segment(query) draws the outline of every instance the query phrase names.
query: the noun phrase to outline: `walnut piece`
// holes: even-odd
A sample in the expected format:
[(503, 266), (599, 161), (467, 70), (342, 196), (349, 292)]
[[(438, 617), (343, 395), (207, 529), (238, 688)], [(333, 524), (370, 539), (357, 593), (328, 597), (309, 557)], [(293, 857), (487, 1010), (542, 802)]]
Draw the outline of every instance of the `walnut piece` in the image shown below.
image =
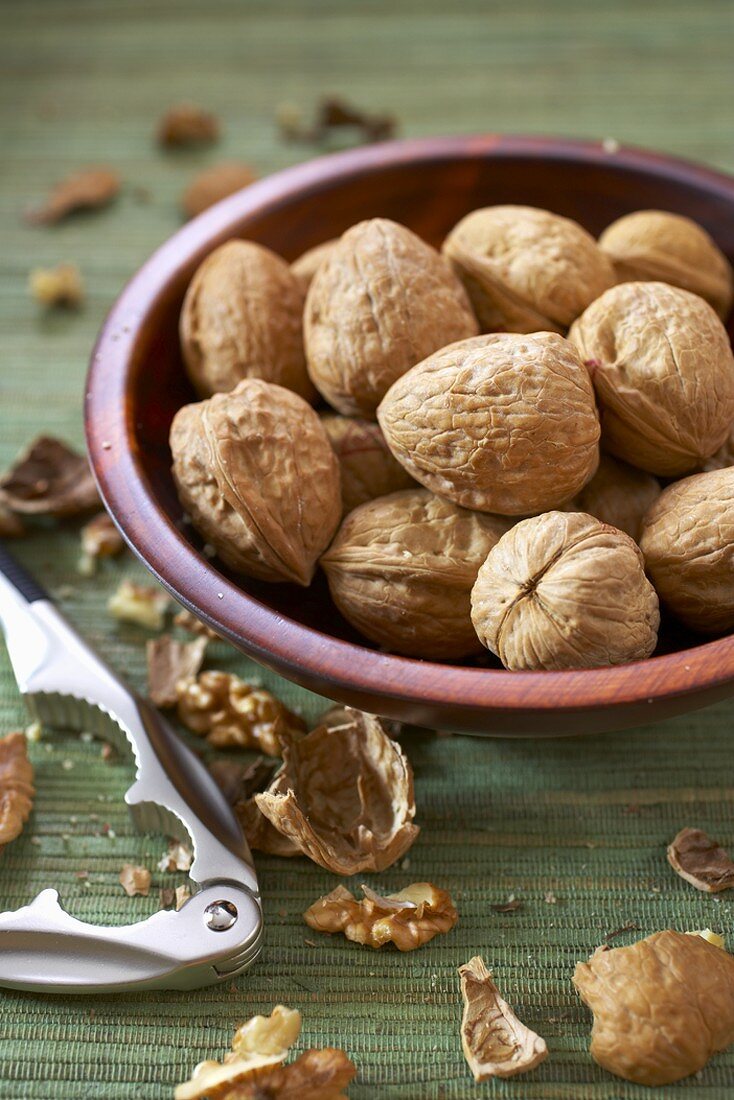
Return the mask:
[(264, 814), (257, 803), (257, 794), (236, 804), (235, 811), (251, 850), (283, 858), (288, 858), (303, 855), (302, 849), (297, 841), (279, 831)]
[(366, 637), (392, 651), (428, 659), (451, 659), (482, 651), (471, 620), (470, 593), (481, 565), (508, 525), (503, 518), (471, 512), (425, 490), (417, 488), (391, 494), (360, 506), (348, 515), (320, 564), (326, 572), (332, 597), (342, 614)]
[(701, 936), (665, 930), (632, 945), (610, 949), (601, 946), (586, 963), (578, 963), (572, 979), (583, 1001), (594, 1013), (591, 1056), (608, 1071), (630, 1081), (649, 1086), (667, 1085), (701, 1069), (713, 1053), (723, 1050), (734, 1041), (734, 957)]
[(175, 625), (191, 633), (205, 637), (211, 640), (216, 640), (220, 638), (216, 631), (187, 609), (183, 608), (174, 616), (173, 621)]
[(613, 287), (593, 303), (574, 324), (568, 335), (592, 373), (593, 382), (601, 412), (603, 446), (615, 456), (655, 475), (674, 477), (697, 468), (723, 445), (734, 419), (734, 359), (725, 328), (713, 309), (696, 294), (658, 282), (629, 282)]
[(429, 489), (467, 508), (507, 515), (521, 515), (560, 506), (583, 487), (597, 469), (600, 430), (591, 381), (573, 346), (555, 333), (541, 332), (530, 335), (494, 334), (455, 343), (435, 353), (402, 376), (387, 392), (377, 413), (388, 447), (413, 477)]
[(341, 413), (374, 418), (376, 408), (392, 383), (418, 362), (447, 343), (477, 334), (478, 327), (462, 285), (436, 251), (405, 227), (386, 219), (377, 218), (356, 224), (343, 235), (316, 271), (307, 295), (304, 319), (304, 334), (309, 374), (322, 396)]
[(0, 739), (0, 852), (9, 843), (19, 836), (32, 809), (35, 792), (33, 784), (33, 768), (27, 756), (27, 744), (25, 736), (19, 732), (11, 732)]
[(501, 538), (480, 570), (471, 595), (473, 623), (480, 639), (510, 669), (551, 669), (588, 668), (619, 664), (650, 656), (656, 646), (659, 617), (658, 597), (645, 575), (641, 551), (629, 536), (585, 514), (555, 511), (520, 522)]
[(495, 1077), (506, 1078), (532, 1070), (547, 1058), (547, 1046), (542, 1038), (522, 1024), (508, 1004), (501, 996), (482, 958), (477, 955), (459, 968), (464, 1006), (461, 1027), (462, 1046), (466, 1060), (477, 1082)]
[(342, 501), (344, 514), (350, 512), (360, 504), (415, 485), (414, 480), (391, 453), (377, 424), (366, 420), (326, 414), (321, 416), (321, 420), (340, 465)]
[(181, 198), (181, 208), (186, 218), (193, 218), (218, 202), (243, 189), (253, 183), (257, 177), (249, 166), (240, 162), (229, 161), (218, 163), (207, 168), (196, 175), (185, 190)]
[(225, 1100), (347, 1100), (347, 1094), (343, 1091), (356, 1075), (356, 1068), (344, 1051), (334, 1048), (325, 1048), (318, 1050), (307, 1050), (292, 1063), (275, 1068), (266, 1077), (242, 1082), (225, 1095)]
[(245, 834), (250, 849), (273, 855), (284, 857), (301, 855), (300, 848), (292, 841), (278, 832), (257, 806), (254, 796), (262, 791), (270, 784), (277, 767), (277, 762), (260, 757), (253, 762), (244, 764), (229, 760), (218, 760), (209, 765), (209, 770), (233, 807)]
[(193, 852), (188, 846), (171, 837), (167, 848), (157, 865), (158, 869), (163, 872), (189, 871), (193, 860)]
[(341, 517), (341, 496), (338, 463), (318, 416), (304, 400), (290, 391), (258, 379), (244, 379), (231, 394), (216, 394), (209, 400), (179, 409), (171, 428), (171, 447), (174, 459), (173, 472), (181, 501), (197, 529), (216, 549), (223, 562), (238, 572), (272, 582), (288, 581), (307, 586), (311, 580), (319, 557), (331, 540)]
[(308, 401), (314, 397), (314, 390), (306, 371), (302, 329), (304, 292), (285, 261), (267, 248), (251, 241), (231, 240), (215, 249), (197, 269), (186, 293), (180, 319), (180, 335), (183, 358), (190, 378), (200, 396), (207, 397), (216, 392), (229, 392), (244, 378), (260, 378), (292, 390)]
[(63, 219), (69, 214), (78, 210), (100, 208), (109, 204), (119, 193), (121, 184), (118, 173), (106, 167), (91, 167), (78, 170), (54, 185), (43, 204), (27, 212), (26, 220), (33, 224), (53, 224)]
[(397, 743), (390, 738), (376, 717), (348, 709), (348, 723), (333, 728), (319, 727), (301, 739), (284, 745), (283, 766), (268, 790), (255, 796), (257, 806), (279, 832), (297, 844), (305, 855), (328, 870), (347, 876), (361, 871), (382, 871), (398, 860), (413, 843), (420, 829), (412, 823), (415, 813), (412, 767)]
[(107, 607), (110, 614), (120, 621), (137, 624), (153, 631), (162, 630), (170, 601), (168, 596), (160, 589), (137, 584), (128, 580), (123, 580), (108, 601)]
[(146, 867), (125, 863), (120, 871), (119, 880), (126, 894), (130, 897), (137, 895), (144, 896), (148, 896), (151, 883), (151, 873)]
[(185, 148), (212, 144), (218, 141), (220, 136), (220, 126), (216, 115), (191, 102), (182, 102), (168, 109), (158, 124), (157, 140), (160, 145), (166, 148)]
[(32, 296), (38, 303), (47, 308), (60, 307), (74, 309), (79, 308), (85, 299), (84, 284), (78, 268), (74, 264), (62, 263), (53, 268), (37, 268), (32, 270), (29, 276), (29, 290)]
[(727, 258), (704, 229), (687, 217), (661, 210), (640, 210), (619, 218), (604, 231), (599, 240), (599, 246), (611, 259), (619, 282), (652, 280), (666, 283), (695, 293), (706, 300), (725, 319), (731, 308), (734, 291), (734, 274)]
[(49, 436), (40, 436), (32, 442), (0, 480), (0, 501), (12, 512), (26, 515), (68, 517), (83, 513), (100, 505), (99, 495), (86, 457), (78, 454), (61, 441)]
[(80, 537), (82, 553), (78, 566), (79, 572), (86, 576), (94, 575), (98, 559), (117, 556), (124, 550), (125, 544), (122, 536), (110, 516), (105, 512), (100, 512), (82, 528)]
[(415, 883), (394, 894), (381, 896), (362, 884), (363, 899), (359, 900), (343, 886), (336, 887), (331, 893), (320, 898), (303, 914), (306, 924), (318, 931), (329, 933), (343, 932), (347, 939), (377, 949), (392, 941), (400, 952), (415, 950), (438, 935), (451, 931), (458, 919), (458, 914), (448, 893), (429, 883)]
[(705, 633), (718, 633), (734, 629), (734, 466), (692, 476), (668, 486), (646, 516), (640, 542), (648, 572), (663, 603), (687, 626)]
[(178, 642), (171, 635), (162, 635), (146, 642), (146, 651), (148, 682), (148, 696), (155, 705), (162, 708), (170, 708), (176, 706), (179, 698), (178, 685), (180, 681), (194, 679), (201, 667), (209, 639), (203, 636), (187, 643)]
[(304, 293), (307, 292), (317, 270), (338, 242), (338, 237), (321, 243), (309, 249), (291, 263), (291, 271), (298, 280)]
[(545, 210), (522, 206), (503, 205), (479, 209), (465, 216), (454, 228), (444, 242), (443, 250), (466, 287), (483, 331), (536, 332), (543, 330), (563, 332), (584, 309), (615, 282), (613, 266), (591, 235), (575, 222)]
[(232, 748), (255, 749), (272, 756), (281, 755), (283, 739), (298, 738), (305, 730), (305, 723), (268, 691), (254, 687), (233, 674), (212, 670), (201, 673), (198, 677), (179, 680), (177, 686), (178, 717), (185, 726), (197, 735), (206, 737), (208, 743), (218, 748)]
[(644, 517), (661, 493), (660, 483), (654, 476), (637, 469), (602, 452), (598, 470), (571, 502), (573, 509), (589, 514), (604, 523), (623, 531), (636, 541), (640, 538)]
[(667, 859), (673, 869), (684, 879), (701, 891), (712, 893), (734, 888), (734, 863), (726, 852), (702, 830), (684, 827), (676, 836), (667, 849)]

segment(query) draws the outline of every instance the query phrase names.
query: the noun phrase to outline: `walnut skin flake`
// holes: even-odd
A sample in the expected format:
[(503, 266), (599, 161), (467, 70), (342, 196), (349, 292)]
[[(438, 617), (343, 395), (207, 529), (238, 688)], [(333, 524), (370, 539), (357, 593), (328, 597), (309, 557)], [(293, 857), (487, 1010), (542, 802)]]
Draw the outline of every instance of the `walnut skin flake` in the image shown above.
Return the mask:
[(212, 670), (201, 673), (198, 677), (179, 681), (177, 689), (178, 697), (178, 717), (187, 728), (200, 736), (205, 736), (209, 744), (219, 748), (238, 748), (255, 749), (272, 756), (281, 755), (281, 739), (300, 736), (305, 730), (305, 723), (268, 691), (256, 688), (232, 674)]
[(348, 722), (341, 727), (319, 727), (300, 740), (284, 744), (283, 766), (268, 790), (255, 796), (257, 806), (279, 832), (297, 844), (305, 855), (328, 870), (347, 876), (361, 871), (381, 871), (398, 860), (413, 843), (420, 829), (412, 823), (415, 813), (412, 767), (397, 743), (388, 736), (377, 718), (348, 708)]
[(317, 931), (330, 933), (343, 932), (347, 939), (377, 949), (392, 941), (401, 952), (413, 950), (428, 942), (437, 935), (451, 931), (458, 919), (458, 914), (448, 893), (429, 883), (416, 883), (396, 893), (382, 897), (363, 884), (364, 899), (358, 900), (344, 886), (339, 886), (313, 904), (304, 914), (305, 923)]
[(151, 873), (147, 868), (127, 863), (125, 863), (120, 871), (119, 880), (126, 894), (130, 897), (137, 895), (148, 896), (151, 883)]
[(27, 745), (25, 736), (19, 732), (13, 732), (0, 739), (0, 851), (9, 843), (19, 836), (32, 808), (35, 791), (33, 784), (33, 768), (27, 757)]
[(630, 1081), (649, 1086), (667, 1085), (702, 1069), (711, 1055), (728, 1047), (734, 1040), (734, 957), (706, 940), (703, 936), (664, 930), (628, 947), (599, 948), (586, 963), (578, 963), (572, 979), (583, 1001), (594, 1013), (591, 1048), (592, 1057), (607, 1070)]
[(52, 189), (44, 203), (26, 214), (26, 220), (33, 224), (53, 224), (63, 219), (69, 214), (78, 210), (100, 208), (109, 204), (120, 192), (120, 178), (117, 172), (105, 167), (84, 168), (59, 181)]
[(215, 143), (220, 137), (219, 121), (215, 115), (192, 103), (183, 102), (170, 108), (160, 120), (157, 133), (157, 142), (165, 148), (183, 148), (206, 145)]
[(734, 863), (726, 852), (702, 830), (684, 827), (676, 836), (667, 849), (667, 859), (673, 869), (684, 879), (701, 891), (712, 893), (719, 892), (734, 887)]
[(179, 642), (169, 635), (162, 635), (146, 643), (146, 652), (148, 676), (148, 696), (155, 705), (162, 708), (174, 707), (179, 699), (178, 686), (179, 682), (189, 680), (196, 676), (202, 664), (208, 642), (207, 637), (200, 637), (188, 643)]
[(99, 496), (86, 457), (78, 454), (61, 441), (48, 436), (41, 436), (34, 440), (0, 481), (0, 501), (12, 512), (27, 515), (50, 515), (58, 517), (74, 516), (99, 506)]
[(120, 621), (134, 623), (154, 631), (162, 629), (166, 612), (170, 602), (169, 598), (162, 590), (137, 584), (126, 580), (121, 583), (116, 591), (108, 601), (107, 607), (110, 614)]
[(511, 1008), (501, 996), (481, 957), (476, 956), (459, 968), (464, 1006), (461, 1027), (461, 1038), (465, 1057), (477, 1083), (493, 1077), (506, 1078), (532, 1070), (547, 1057), (547, 1047), (544, 1040), (520, 1022)]

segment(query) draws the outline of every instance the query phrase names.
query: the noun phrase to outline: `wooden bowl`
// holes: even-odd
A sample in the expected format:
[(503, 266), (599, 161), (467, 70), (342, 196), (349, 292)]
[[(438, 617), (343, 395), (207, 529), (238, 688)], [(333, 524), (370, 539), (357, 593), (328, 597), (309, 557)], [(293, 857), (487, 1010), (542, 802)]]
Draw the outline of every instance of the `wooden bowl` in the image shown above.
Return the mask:
[(321, 575), (307, 591), (290, 585), (270, 585), (235, 576), (202, 554), (196, 533), (184, 523), (170, 473), (169, 426), (176, 410), (194, 397), (182, 369), (177, 326), (183, 294), (195, 268), (212, 249), (233, 236), (254, 239), (290, 259), (364, 218), (379, 215), (402, 221), (435, 246), (462, 215), (477, 207), (498, 203), (532, 204), (575, 218), (595, 235), (618, 216), (640, 208), (662, 208), (688, 215), (705, 226), (729, 256), (734, 255), (734, 180), (705, 168), (647, 152), (551, 139), (488, 135), (394, 142), (325, 157), (274, 175), (225, 200), (180, 230), (152, 256), (124, 290), (106, 321), (91, 359), (86, 398), (86, 426), (90, 456), (105, 502), (130, 545), (157, 578), (180, 601), (256, 661), (314, 691), (362, 709), (425, 726), (486, 734), (542, 735), (596, 732), (665, 718), (734, 695), (734, 637), (705, 641), (672, 626), (664, 631), (660, 652), (649, 660), (615, 668), (561, 672), (506, 672), (487, 659), (467, 665), (438, 664), (385, 654), (370, 647), (338, 616)]

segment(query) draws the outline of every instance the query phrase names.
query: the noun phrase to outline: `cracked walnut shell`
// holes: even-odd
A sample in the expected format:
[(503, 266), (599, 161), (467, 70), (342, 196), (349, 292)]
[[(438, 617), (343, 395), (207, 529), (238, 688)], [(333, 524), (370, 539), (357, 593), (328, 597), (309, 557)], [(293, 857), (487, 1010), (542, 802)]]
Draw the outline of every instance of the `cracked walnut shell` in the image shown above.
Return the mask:
[(464, 1006), (461, 1027), (462, 1048), (466, 1059), (477, 1083), (493, 1077), (507, 1078), (533, 1069), (547, 1058), (547, 1047), (545, 1041), (521, 1022), (499, 992), (481, 957), (476, 956), (459, 968)]
[(705, 633), (719, 633), (734, 629), (734, 466), (694, 475), (669, 485), (663, 492), (646, 517), (640, 542), (648, 572), (663, 603), (687, 626)]
[(179, 409), (170, 428), (174, 475), (182, 505), (203, 537), (215, 547), (221, 559), (235, 571), (267, 581), (287, 581), (309, 585), (319, 557), (332, 538), (341, 517), (341, 495), (338, 463), (320, 420), (308, 404), (291, 391), (258, 379), (245, 379), (231, 394), (217, 394), (208, 400)]
[(471, 512), (418, 487), (368, 502), (349, 514), (320, 563), (327, 574), (331, 596), (344, 617), (370, 640), (392, 651), (427, 659), (453, 659), (481, 650), (471, 620), (470, 593), (480, 567), (508, 525), (503, 518)]
[(598, 464), (599, 425), (590, 376), (571, 344), (555, 333), (540, 332), (529, 335), (491, 334), (452, 344), (419, 363), (392, 386), (380, 405), (378, 418), (389, 447), (417, 482), (467, 508), (507, 515), (524, 515), (562, 505), (590, 479)]
[(306, 372), (302, 332), (303, 290), (285, 261), (267, 248), (251, 241), (231, 240), (213, 251), (197, 270), (186, 293), (180, 319), (181, 348), (188, 374), (198, 394), (204, 398), (216, 392), (229, 392), (244, 378), (261, 378), (293, 390), (308, 401), (315, 395)]
[(555, 511), (522, 521), (501, 538), (480, 570), (471, 597), (473, 622), (481, 641), (510, 669), (576, 669), (615, 665), (651, 656), (656, 644), (659, 621), (658, 599), (644, 572), (642, 553), (629, 536), (585, 514)]
[(377, 949), (392, 941), (399, 951), (410, 951), (451, 930), (459, 918), (449, 893), (429, 883), (415, 883), (394, 894), (381, 896), (363, 884), (364, 899), (359, 900), (343, 886), (336, 887), (331, 893), (320, 898), (304, 913), (304, 921), (314, 930), (329, 933), (343, 932), (347, 939)]
[(33, 768), (27, 756), (27, 740), (21, 732), (12, 732), (0, 739), (0, 852), (9, 843), (19, 836), (31, 812), (35, 793), (33, 785)]
[(396, 491), (414, 486), (415, 482), (390, 451), (377, 424), (366, 420), (327, 414), (322, 416), (321, 420), (340, 464), (343, 509), (345, 515), (361, 504)]
[(611, 259), (619, 282), (653, 280), (667, 283), (692, 292), (704, 298), (724, 320), (731, 308), (734, 291), (734, 274), (727, 258), (704, 229), (688, 217), (659, 210), (640, 210), (621, 217), (607, 227), (599, 239), (599, 246)]
[(219, 671), (203, 671), (199, 676), (179, 680), (176, 686), (178, 714), (180, 721), (191, 731), (206, 738), (209, 744), (220, 749), (233, 747), (258, 750), (272, 756), (281, 755), (283, 739), (299, 737), (305, 730), (305, 723), (269, 692), (252, 686), (234, 675)]
[(734, 418), (734, 359), (725, 328), (712, 308), (698, 296), (660, 282), (629, 282), (613, 287), (592, 304), (573, 325), (569, 337), (590, 369), (600, 409), (603, 446), (616, 456), (655, 475), (674, 477), (697, 468), (724, 443)]
[(356, 224), (340, 238), (317, 269), (307, 295), (304, 319), (304, 332), (309, 374), (322, 396), (341, 413), (374, 418), (376, 407), (392, 383), (418, 362), (447, 343), (477, 334), (478, 327), (462, 285), (438, 253), (404, 226), (380, 217)]
[(464, 217), (454, 228), (444, 242), (443, 251), (464, 283), (483, 331), (535, 332), (545, 330), (563, 332), (586, 307), (615, 282), (612, 264), (592, 236), (574, 221), (545, 210), (525, 206), (501, 205), (476, 210)]

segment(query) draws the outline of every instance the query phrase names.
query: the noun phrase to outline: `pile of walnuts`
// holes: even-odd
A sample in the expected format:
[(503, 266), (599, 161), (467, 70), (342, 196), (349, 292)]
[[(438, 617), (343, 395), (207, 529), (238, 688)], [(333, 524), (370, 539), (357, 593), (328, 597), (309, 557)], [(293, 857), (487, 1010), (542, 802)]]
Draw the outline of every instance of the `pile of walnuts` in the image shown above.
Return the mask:
[(404, 226), (379, 217), (362, 222), (300, 257), (293, 265), (255, 242), (232, 240), (214, 250), (194, 275), (183, 305), (180, 330), (184, 365), (201, 400), (179, 410), (171, 430), (174, 475), (182, 505), (201, 534), (233, 571), (265, 581), (309, 585), (320, 565), (338, 610), (364, 637), (394, 653), (436, 660), (461, 660), (488, 648), (508, 669), (561, 669), (613, 665), (650, 656), (657, 646), (660, 599), (671, 614), (696, 631), (719, 634), (734, 628), (734, 358), (724, 325), (734, 294), (733, 268), (706, 232), (689, 219), (661, 211), (641, 211), (618, 219), (596, 240), (577, 223), (547, 211), (508, 204), (473, 211), (452, 228), (439, 253)]

